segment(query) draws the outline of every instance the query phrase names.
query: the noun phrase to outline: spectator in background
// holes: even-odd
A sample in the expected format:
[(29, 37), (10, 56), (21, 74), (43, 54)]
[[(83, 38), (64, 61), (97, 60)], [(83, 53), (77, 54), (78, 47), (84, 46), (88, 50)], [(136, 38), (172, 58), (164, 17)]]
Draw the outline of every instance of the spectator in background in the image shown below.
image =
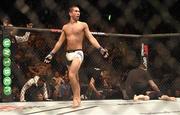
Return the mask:
[(103, 90), (108, 88), (108, 84), (104, 78), (104, 74), (107, 72), (100, 70), (102, 69), (96, 68), (85, 68), (84, 71), (83, 77), (87, 77), (88, 85), (89, 85), (88, 88), (89, 88), (86, 92), (87, 98), (90, 99), (101, 99), (105, 98), (105, 95), (103, 94)]
[(63, 83), (64, 83), (63, 76), (57, 71), (55, 71), (54, 77), (52, 79), (52, 85), (50, 86), (52, 86), (54, 90), (53, 91), (53, 100), (58, 100), (58, 99), (61, 94), (61, 93), (60, 89)]
[(8, 18), (10, 17), (4, 17), (2, 20), (3, 26), (13, 26), (11, 23), (10, 19)]
[(48, 92), (46, 82), (44, 77), (36, 76), (35, 77), (28, 80), (24, 85), (21, 90), (20, 95), (20, 101), (22, 102), (27, 100), (28, 101), (34, 101), (35, 97), (37, 97), (37, 96), (41, 94), (39, 94), (42, 90), (43, 95), (43, 99), (46, 100), (48, 100)]
[[(12, 52), (12, 56), (15, 56), (16, 55), (16, 51), (18, 47), (18, 43), (20, 43), (27, 42), (30, 36), (30, 32), (24, 32), (26, 33), (22, 36), (16, 35), (16, 33), (17, 33), (15, 29), (9, 29), (9, 34), (11, 41), (12, 45), (11, 46), (12, 51), (10, 52)], [(18, 80), (18, 86), (19, 88), (22, 87), (25, 81), (25, 77), (24, 74), (17, 63), (17, 62), (14, 61), (16, 60), (12, 60), (12, 72), (13, 76), (17, 79), (15, 80)], [(2, 19), (3, 23), (3, 26), (7, 27), (11, 27), (14, 25), (12, 25), (9, 17), (4, 17), (3, 21)], [(33, 24), (32, 23), (28, 23), (26, 26), (29, 28), (32, 28)]]
[(37, 96), (39, 92), (43, 95), (44, 100), (49, 100), (48, 97), (49, 99), (50, 90), (49, 92), (49, 87), (48, 87), (49, 85), (47, 81), (48, 77), (47, 75), (48, 71), (47, 70), (49, 69), (49, 65), (42, 63), (38, 63), (38, 65), (37, 63), (33, 69), (33, 67), (29, 68), (32, 73), (34, 73), (34, 77), (29, 79), (23, 86), (20, 93), (20, 101), (34, 101), (35, 98), (33, 97), (38, 97)]
[(45, 100), (43, 95), (41, 91), (40, 90), (36, 92), (36, 96), (33, 96), (33, 100), (36, 101), (41, 101)]
[(72, 92), (70, 82), (68, 76), (68, 71), (66, 71), (66, 73), (63, 77), (63, 79), (64, 83), (63, 81), (60, 87), (60, 91), (59, 89), (60, 93), (59, 98), (61, 100), (68, 100), (72, 99)]
[(173, 101), (176, 100), (175, 97), (170, 97), (167, 95), (163, 95), (160, 90), (151, 77), (147, 69), (144, 65), (145, 64), (141, 64), (138, 68), (131, 70), (128, 74), (128, 76), (126, 82), (126, 91), (128, 95), (129, 99), (133, 99), (135, 101), (142, 100), (146, 101), (152, 99), (157, 99), (169, 101)]
[(20, 91), (18, 87), (17, 86), (13, 86), (12, 91), (13, 102), (14, 101), (20, 101)]
[[(15, 29), (11, 29), (10, 34), (10, 35), (14, 37), (14, 40), (13, 38), (12, 43), (16, 42), (17, 43), (25, 42), (28, 41), (30, 34), (30, 32), (24, 32), (26, 33), (22, 36), (15, 35), (16, 31)], [(11, 23), (10, 19), (7, 17), (6, 16), (3, 20), (3, 26), (7, 26), (12, 27), (13, 25)], [(27, 23), (26, 26), (28, 28), (32, 28), (33, 24), (30, 22), (31, 23)]]
[(134, 95), (146, 94), (146, 91), (152, 90), (155, 91), (160, 91), (160, 90), (151, 77), (148, 71), (147, 72), (147, 68), (143, 65), (145, 64), (140, 64), (139, 67), (132, 70), (128, 73), (128, 76), (126, 80), (126, 85), (125, 87), (127, 95), (129, 99), (133, 99), (134, 97)]

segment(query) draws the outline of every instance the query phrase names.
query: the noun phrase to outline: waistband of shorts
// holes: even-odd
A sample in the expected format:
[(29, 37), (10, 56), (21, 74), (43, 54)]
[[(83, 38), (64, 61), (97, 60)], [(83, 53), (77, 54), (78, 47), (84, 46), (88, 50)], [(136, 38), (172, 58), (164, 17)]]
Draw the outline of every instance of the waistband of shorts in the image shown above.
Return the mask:
[(77, 51), (82, 51), (82, 49), (77, 49), (73, 50), (68, 50), (65, 52), (70, 53)]

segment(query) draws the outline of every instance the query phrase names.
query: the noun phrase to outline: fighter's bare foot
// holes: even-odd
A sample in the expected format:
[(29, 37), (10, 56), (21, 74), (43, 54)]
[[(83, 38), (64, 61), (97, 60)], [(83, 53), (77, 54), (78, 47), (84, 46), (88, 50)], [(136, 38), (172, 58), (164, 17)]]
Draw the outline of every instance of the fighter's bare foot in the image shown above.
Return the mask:
[(76, 108), (80, 106), (80, 103), (78, 99), (76, 97), (75, 99), (74, 97), (73, 102), (72, 108)]
[(81, 104), (81, 98), (78, 98), (77, 100), (79, 104), (80, 106)]

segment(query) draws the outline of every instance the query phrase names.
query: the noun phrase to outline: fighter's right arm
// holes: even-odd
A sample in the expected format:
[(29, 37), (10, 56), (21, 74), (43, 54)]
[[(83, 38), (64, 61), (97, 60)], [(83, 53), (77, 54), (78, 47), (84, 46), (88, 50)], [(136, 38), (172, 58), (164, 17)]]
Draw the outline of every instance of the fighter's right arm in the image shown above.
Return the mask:
[[(54, 54), (58, 51), (65, 40), (65, 34), (64, 29), (61, 30), (63, 30), (60, 36), (58, 41), (56, 43), (52, 51), (50, 52)], [(63, 28), (64, 28), (64, 27), (63, 26)]]
[(44, 62), (46, 63), (50, 63), (55, 53), (58, 51), (65, 40), (65, 35), (64, 28), (63, 26), (62, 32), (60, 36), (58, 41), (56, 43), (53, 49), (45, 58)]

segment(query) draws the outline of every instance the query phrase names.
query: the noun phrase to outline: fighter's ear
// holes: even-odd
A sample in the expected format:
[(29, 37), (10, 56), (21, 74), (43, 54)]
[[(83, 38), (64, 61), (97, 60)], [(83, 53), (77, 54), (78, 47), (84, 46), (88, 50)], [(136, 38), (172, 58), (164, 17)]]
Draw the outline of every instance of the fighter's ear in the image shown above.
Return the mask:
[(69, 16), (72, 16), (72, 11), (69, 11)]

